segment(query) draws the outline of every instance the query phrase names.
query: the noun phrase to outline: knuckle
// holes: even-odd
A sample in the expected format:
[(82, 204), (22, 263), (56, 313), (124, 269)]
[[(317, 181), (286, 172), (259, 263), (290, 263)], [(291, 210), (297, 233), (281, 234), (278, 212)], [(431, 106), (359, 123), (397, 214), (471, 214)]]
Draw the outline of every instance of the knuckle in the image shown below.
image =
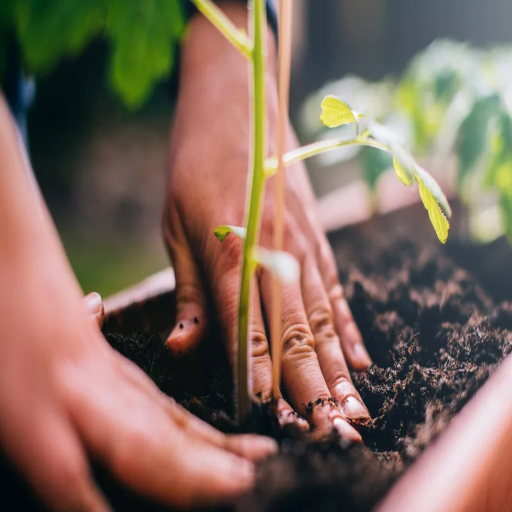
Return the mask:
[(336, 276), (334, 282), (330, 285), (328, 295), (331, 302), (344, 299), (345, 298), (344, 291), (343, 287), (341, 285), (338, 281)]
[(253, 330), (251, 334), (251, 355), (253, 359), (261, 359), (266, 358), (269, 354), (269, 346), (267, 338), (264, 331), (259, 328)]
[(315, 337), (325, 339), (334, 339), (336, 336), (333, 323), (333, 315), (331, 307), (328, 305), (321, 305), (313, 310), (309, 318), (310, 327)]
[(331, 388), (337, 388), (345, 391), (345, 395), (353, 392), (353, 385), (351, 380), (347, 369), (340, 367), (333, 371), (332, 379)]
[(179, 303), (188, 304), (201, 304), (204, 302), (203, 293), (195, 283), (182, 283), (177, 289), (177, 299)]
[(314, 339), (308, 326), (301, 324), (297, 324), (284, 331), (282, 339), (282, 350), (283, 358), (296, 358), (309, 357), (314, 353), (315, 347)]

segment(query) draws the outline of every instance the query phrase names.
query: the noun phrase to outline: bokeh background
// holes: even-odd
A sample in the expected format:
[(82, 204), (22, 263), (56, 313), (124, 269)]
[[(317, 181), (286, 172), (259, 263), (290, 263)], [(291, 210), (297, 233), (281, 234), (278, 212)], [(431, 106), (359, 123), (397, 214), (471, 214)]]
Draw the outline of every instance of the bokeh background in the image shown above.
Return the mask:
[[(107, 296), (168, 265), (167, 256), (160, 235), (160, 218), (163, 201), (162, 192), (165, 179), (168, 141), (176, 89), (175, 77), (169, 77), (156, 87), (145, 105), (137, 111), (126, 109), (106, 84), (105, 75), (109, 52), (108, 43), (100, 40), (90, 44), (77, 56), (65, 59), (37, 81), (36, 94), (28, 119), (29, 147), (34, 169), (61, 235), (68, 255), (85, 292), (96, 290)], [(399, 76), (412, 56), (439, 37), (450, 38), (483, 46), (512, 41), (512, 2), (508, 0), (294, 0), (295, 17), (291, 107), (291, 119), (298, 120), (301, 106), (308, 95), (330, 81), (352, 73), (374, 81), (386, 76)], [(328, 178), (320, 172), (313, 172), (314, 187), (320, 196), (331, 188)]]

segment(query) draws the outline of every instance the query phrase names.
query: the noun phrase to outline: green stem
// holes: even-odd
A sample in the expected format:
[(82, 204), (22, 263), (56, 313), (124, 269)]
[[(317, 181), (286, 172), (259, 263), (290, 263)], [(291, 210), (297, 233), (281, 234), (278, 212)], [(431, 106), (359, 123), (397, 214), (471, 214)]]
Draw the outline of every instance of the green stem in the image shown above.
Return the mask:
[(252, 153), (252, 172), (248, 181), (248, 211), (246, 224), (247, 232), (244, 247), (244, 253), (240, 294), (238, 334), (239, 334), (237, 376), (238, 394), (238, 416), (239, 422), (243, 422), (250, 413), (249, 376), (248, 370), (249, 360), (249, 327), (251, 292), (251, 287), (256, 266), (253, 256), (253, 251), (258, 241), (265, 182), (264, 166), (266, 153), (265, 126), (266, 103), (265, 80), (266, 58), (266, 13), (264, 0), (251, 0), (250, 4), (251, 12), (251, 29), (253, 40), (252, 65), (252, 119), (253, 127), (252, 134), (253, 138)]
[(252, 45), (250, 40), (247, 36), (244, 31), (236, 27), (226, 15), (210, 0), (191, 0), (199, 11), (224, 35), (224, 37), (248, 59), (252, 59)]
[[(391, 154), (392, 153), (390, 147), (373, 139), (359, 136), (358, 138), (349, 140), (342, 140), (334, 139), (317, 142), (298, 148), (289, 152), (284, 155), (283, 160), (285, 166), (289, 166), (300, 161), (343, 147), (356, 145), (363, 146), (372, 147)], [(265, 161), (265, 172), (267, 177), (272, 176), (277, 171), (277, 160), (274, 156)]]

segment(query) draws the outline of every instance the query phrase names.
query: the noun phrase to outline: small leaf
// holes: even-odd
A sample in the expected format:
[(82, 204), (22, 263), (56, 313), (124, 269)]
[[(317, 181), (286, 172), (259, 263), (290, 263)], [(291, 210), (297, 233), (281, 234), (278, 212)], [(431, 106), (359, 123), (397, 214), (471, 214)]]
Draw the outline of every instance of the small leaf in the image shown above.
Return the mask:
[(331, 95), (324, 98), (321, 104), (322, 109), (322, 113), (320, 117), (321, 122), (326, 126), (330, 128), (335, 128), (344, 125), (354, 123), (358, 124), (356, 116), (349, 106), (336, 97)]
[(244, 240), (245, 240), (246, 236), (246, 229), (242, 227), (233, 226), (227, 225), (222, 225), (215, 228), (214, 233), (221, 243), (223, 243), (227, 236), (231, 233), (235, 234), (235, 235)]
[(406, 186), (410, 186), (413, 182), (414, 179), (412, 174), (404, 167), (396, 156), (393, 159), (393, 165), (397, 176), (400, 181)]
[(423, 181), (417, 173), (416, 180), (418, 182), (420, 195), (423, 203), (428, 212), (430, 220), (441, 243), (446, 243), (449, 229), (449, 223), (442, 211), (437, 201), (431, 191)]
[(415, 178), (418, 183), (421, 181), (431, 194), (436, 202), (439, 204), (448, 218), (452, 217), (452, 211), (447, 199), (436, 180), (424, 169), (417, 165), (416, 164), (415, 173)]
[(284, 284), (291, 284), (298, 281), (300, 277), (300, 266), (296, 259), (289, 253), (281, 251), (273, 251), (259, 247), (254, 249), (253, 254), (254, 260), (259, 264), (271, 272)]
[(500, 98), (495, 94), (482, 98), (475, 102), (470, 112), (461, 124), (458, 135), (455, 149), (458, 157), (459, 170), (458, 174), (459, 185), (475, 166), (479, 161), (486, 150), (487, 133), (489, 128), (489, 124), (494, 115), (498, 113), (500, 106)]

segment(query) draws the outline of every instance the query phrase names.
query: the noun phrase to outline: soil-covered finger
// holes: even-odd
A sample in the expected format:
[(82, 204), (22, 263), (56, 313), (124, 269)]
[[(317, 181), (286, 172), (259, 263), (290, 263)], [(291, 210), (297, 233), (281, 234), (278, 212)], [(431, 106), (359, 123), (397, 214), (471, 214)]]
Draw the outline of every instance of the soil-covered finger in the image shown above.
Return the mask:
[[(304, 306), (300, 283), (295, 283), (283, 287), (282, 300), (282, 337), (281, 341), (283, 349), (282, 358), (283, 380), (287, 393), (296, 409), (308, 419), (312, 426), (322, 431), (328, 432), (336, 429), (335, 420), (339, 419), (345, 422), (345, 417), (339, 405), (332, 397), (320, 368), (315, 349), (315, 343), (309, 325)], [(272, 276), (264, 270), (261, 275), (261, 288), (263, 300), (268, 316), (272, 315), (271, 305)], [(360, 435), (355, 431), (351, 433), (349, 428), (347, 433), (352, 441), (360, 441)]]
[(322, 278), (314, 260), (308, 260), (305, 266), (305, 270), (302, 275), (302, 290), (306, 312), (311, 330), (315, 340), (315, 347), (321, 370), (331, 394), (339, 403), (346, 417), (350, 420), (359, 423), (365, 423), (370, 420), (370, 416), (352, 382), (348, 368), (341, 348), (340, 341), (334, 327), (331, 305), (323, 284)]

